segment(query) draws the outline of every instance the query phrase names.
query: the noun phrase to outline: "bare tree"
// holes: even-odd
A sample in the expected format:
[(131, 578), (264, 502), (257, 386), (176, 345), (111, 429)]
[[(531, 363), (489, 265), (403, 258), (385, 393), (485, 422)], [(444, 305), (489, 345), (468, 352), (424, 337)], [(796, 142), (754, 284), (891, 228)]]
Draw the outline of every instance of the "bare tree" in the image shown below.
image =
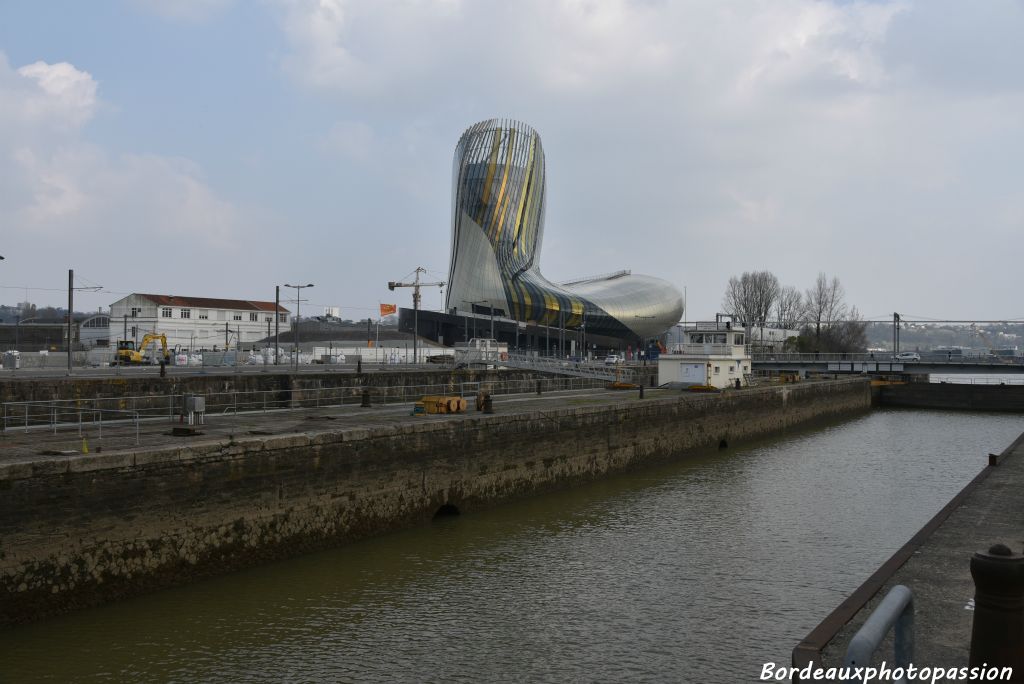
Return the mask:
[(734, 276), (730, 278), (722, 304), (724, 312), (731, 315), (742, 325), (748, 328), (752, 325), (765, 322), (769, 317), (779, 295), (780, 287), (777, 277), (769, 271), (758, 271), (756, 272), (745, 272), (738, 278)]
[(845, 292), (838, 278), (834, 276), (830, 282), (825, 273), (820, 272), (814, 286), (806, 291), (805, 296), (807, 322), (814, 328), (815, 339), (819, 340), (822, 335), (822, 329), (830, 327), (834, 322), (842, 319), (846, 313), (846, 306), (844, 300)]
[(801, 292), (792, 286), (785, 286), (780, 290), (776, 306), (776, 319), (780, 328), (787, 329), (798, 329), (804, 321), (805, 313), (804, 301)]

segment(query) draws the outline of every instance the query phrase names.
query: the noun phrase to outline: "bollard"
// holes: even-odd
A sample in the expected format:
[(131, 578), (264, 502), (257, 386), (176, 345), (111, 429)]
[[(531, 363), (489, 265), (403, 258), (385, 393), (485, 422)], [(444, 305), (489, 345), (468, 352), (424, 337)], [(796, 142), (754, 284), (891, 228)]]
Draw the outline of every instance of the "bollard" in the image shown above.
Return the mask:
[(370, 392), (368, 388), (365, 388), (362, 390), (361, 407), (371, 407), (370, 396)]
[(980, 667), (984, 664), (991, 666), (1012, 668), (1017, 682), (1024, 673), (1024, 556), (1012, 552), (1010, 548), (1002, 544), (996, 544), (986, 552), (975, 553), (970, 562), (970, 569), (976, 588), (969, 665)]
[(484, 401), (485, 393), (482, 391), (478, 391), (476, 395), (475, 406), (475, 410), (479, 412), (483, 410), (484, 406)]
[(649, 383), (652, 388), (655, 386), (655, 376), (651, 375), (649, 379)]
[(491, 394), (485, 394), (483, 404), (483, 413), (488, 414), (494, 414), (493, 408)]
[(536, 382), (536, 392), (538, 396), (541, 396), (542, 392), (542, 381), (538, 379)]
[(357, 373), (362, 373), (362, 362), (361, 357), (360, 355), (357, 359)]
[(639, 384), (639, 398), (642, 399), (644, 398), (644, 388), (643, 384)]
[(159, 374), (161, 378), (165, 377), (166, 375), (166, 365), (164, 361), (160, 361), (159, 366), (160, 366), (160, 370)]

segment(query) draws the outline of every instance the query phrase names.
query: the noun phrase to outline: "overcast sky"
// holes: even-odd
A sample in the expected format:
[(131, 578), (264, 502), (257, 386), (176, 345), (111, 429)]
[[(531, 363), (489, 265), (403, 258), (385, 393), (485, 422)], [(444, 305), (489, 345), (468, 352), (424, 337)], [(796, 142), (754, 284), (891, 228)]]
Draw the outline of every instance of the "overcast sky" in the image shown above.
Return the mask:
[[(388, 292), (386, 284), (424, 265), (433, 281), (446, 279), (450, 245), (452, 155), (459, 136), (471, 123), (496, 116), (525, 120), (541, 134), (548, 166), (548, 206), (541, 269), (553, 281), (626, 269), (667, 279), (688, 292), (689, 320), (714, 316), (729, 277), (747, 270), (771, 269), (783, 283), (807, 289), (820, 270), (842, 279), (848, 298), (866, 317), (1023, 318), (1021, 262), (1024, 251), (1024, 2), (1017, 0), (888, 2), (585, 0), (105, 0), (0, 3), (0, 256), (0, 303), (66, 304), (67, 269), (73, 268), (81, 285), (102, 285), (103, 293), (77, 293), (76, 309), (95, 310), (131, 292), (273, 300), (274, 284), (315, 282), (303, 311), (338, 305), (346, 319), (375, 315), (379, 301), (411, 306), (411, 291)], [(424, 292), (424, 308), (440, 308), (440, 293), (434, 287)]]

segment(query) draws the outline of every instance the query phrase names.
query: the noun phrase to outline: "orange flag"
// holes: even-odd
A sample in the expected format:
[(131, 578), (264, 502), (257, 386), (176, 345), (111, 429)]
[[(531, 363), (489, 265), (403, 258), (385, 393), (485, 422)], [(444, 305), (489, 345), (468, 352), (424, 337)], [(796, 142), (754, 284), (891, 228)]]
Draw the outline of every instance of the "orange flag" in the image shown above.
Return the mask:
[(380, 304), (380, 316), (382, 317), (390, 315), (397, 313), (397, 304)]

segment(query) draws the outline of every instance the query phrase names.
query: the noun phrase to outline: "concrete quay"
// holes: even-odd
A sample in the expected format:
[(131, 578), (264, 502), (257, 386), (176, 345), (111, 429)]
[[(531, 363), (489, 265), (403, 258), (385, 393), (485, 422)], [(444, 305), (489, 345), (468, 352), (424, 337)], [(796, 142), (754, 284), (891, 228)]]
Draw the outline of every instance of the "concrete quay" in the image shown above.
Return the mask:
[[(826, 618), (793, 650), (792, 665), (802, 670), (810, 661), (824, 668), (842, 666), (849, 642), (893, 586), (904, 585), (912, 591), (915, 615), (914, 663), (919, 667), (964, 667), (968, 665), (974, 610), (975, 586), (970, 573), (970, 560), (974, 553), (987, 550), (995, 543), (1007, 544), (1016, 554), (1024, 547), (1024, 507), (1020, 494), (1024, 489), (1024, 437), (1023, 433), (999, 455), (978, 454), (979, 465), (986, 463), (979, 474), (914, 536)], [(874, 655), (875, 666), (884, 661), (893, 666), (893, 636), (891, 632)]]

